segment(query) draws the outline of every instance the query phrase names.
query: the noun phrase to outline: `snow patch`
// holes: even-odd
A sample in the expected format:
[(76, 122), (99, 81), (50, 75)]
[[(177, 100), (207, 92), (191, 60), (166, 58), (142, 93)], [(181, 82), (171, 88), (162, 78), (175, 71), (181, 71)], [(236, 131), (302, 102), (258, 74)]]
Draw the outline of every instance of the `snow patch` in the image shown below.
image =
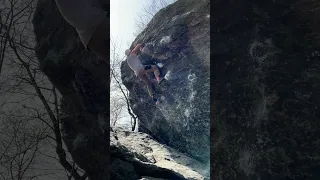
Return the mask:
[(188, 76), (188, 80), (192, 82), (196, 79), (196, 75), (194, 74), (189, 74)]
[(193, 101), (195, 96), (197, 93), (194, 91), (192, 91), (190, 97), (189, 98), (189, 102)]
[(163, 45), (163, 44), (167, 44), (171, 41), (171, 37), (169, 36), (165, 36), (161, 38), (163, 39), (160, 40), (160, 44)]
[(184, 113), (186, 117), (190, 117), (190, 110), (188, 109), (186, 109)]
[(164, 79), (169, 80), (170, 78), (171, 71), (168, 71), (165, 76)]
[(163, 67), (163, 63), (157, 63), (157, 65), (160, 69), (161, 68)]
[(187, 12), (183, 14), (174, 16), (172, 19), (172, 21), (175, 21), (176, 19), (184, 17), (188, 15), (193, 12), (195, 11), (190, 11), (188, 12)]

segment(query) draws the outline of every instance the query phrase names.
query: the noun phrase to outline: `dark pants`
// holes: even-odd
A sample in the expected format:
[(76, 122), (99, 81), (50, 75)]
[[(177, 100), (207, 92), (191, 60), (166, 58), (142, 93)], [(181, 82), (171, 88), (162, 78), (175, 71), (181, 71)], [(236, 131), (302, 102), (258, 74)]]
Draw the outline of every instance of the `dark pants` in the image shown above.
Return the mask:
[(154, 73), (156, 77), (160, 75), (160, 73), (159, 68), (155, 65), (145, 65), (143, 70), (140, 70), (140, 71), (138, 75), (139, 78), (146, 84), (148, 91), (149, 95), (153, 97), (154, 91), (152, 87), (152, 83), (150, 79), (148, 78), (147, 73), (153, 72)]

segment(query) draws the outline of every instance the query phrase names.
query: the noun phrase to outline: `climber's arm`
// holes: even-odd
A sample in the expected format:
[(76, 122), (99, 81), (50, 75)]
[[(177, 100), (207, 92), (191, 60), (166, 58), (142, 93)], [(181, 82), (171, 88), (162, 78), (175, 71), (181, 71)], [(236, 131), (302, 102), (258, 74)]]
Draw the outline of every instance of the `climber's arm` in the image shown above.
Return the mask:
[(130, 52), (136, 55), (139, 50), (140, 52), (141, 44), (137, 44), (136, 47)]

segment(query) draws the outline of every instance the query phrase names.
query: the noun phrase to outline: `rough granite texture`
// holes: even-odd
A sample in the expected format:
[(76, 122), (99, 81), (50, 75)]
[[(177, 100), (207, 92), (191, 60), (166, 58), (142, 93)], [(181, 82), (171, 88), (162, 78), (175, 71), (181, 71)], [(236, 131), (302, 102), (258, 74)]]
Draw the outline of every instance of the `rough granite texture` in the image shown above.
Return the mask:
[[(133, 152), (124, 146), (113, 142), (109, 147), (110, 136), (109, 117), (109, 82), (110, 75), (108, 69), (110, 66), (98, 58), (94, 53), (85, 51), (82, 45), (75, 29), (65, 22), (57, 8), (54, 0), (39, 0), (34, 15), (33, 20), (34, 32), (36, 36), (36, 54), (42, 71), (47, 75), (49, 79), (62, 95), (61, 104), (61, 114), (59, 118), (61, 129), (61, 133), (63, 140), (76, 163), (88, 174), (91, 180), (103, 180), (107, 179), (108, 174), (108, 166), (111, 170), (110, 175), (111, 180), (129, 180), (140, 179), (144, 177), (148, 177), (168, 179), (186, 179), (178, 173), (158, 166), (152, 163), (147, 163), (140, 159), (141, 155)], [(104, 7), (108, 7), (108, 3), (101, 1)], [(110, 155), (110, 165), (108, 165), (109, 153)], [(64, 154), (64, 152), (57, 150), (57, 152)]]
[[(130, 104), (134, 113), (139, 117), (139, 130), (149, 134), (159, 141), (188, 154), (204, 162), (209, 163), (210, 145), (210, 102), (209, 98), (210, 82), (210, 61), (209, 57), (210, 51), (209, 33), (210, 29), (210, 2), (207, 0), (186, 0), (182, 1), (178, 1), (161, 10), (156, 14), (143, 32), (139, 34), (131, 45), (131, 50), (138, 43), (144, 43), (145, 45), (139, 57), (143, 64), (157, 64), (161, 69), (161, 75), (166, 79), (160, 86), (154, 83), (156, 93), (162, 104), (156, 105), (149, 96), (146, 87), (142, 81), (136, 77), (125, 61), (121, 65), (122, 80), (124, 84), (130, 92)], [(149, 77), (154, 78), (151, 72)]]
[(241, 1), (211, 1), (212, 12), (211, 17), (211, 49), (212, 97), (211, 146), (212, 150), (211, 179), (267, 180), (272, 179), (304, 179), (313, 180), (320, 179), (320, 151), (319, 147), (320, 125), (320, 82), (319, 25), (319, 16), (316, 11), (320, 6), (318, 1)]

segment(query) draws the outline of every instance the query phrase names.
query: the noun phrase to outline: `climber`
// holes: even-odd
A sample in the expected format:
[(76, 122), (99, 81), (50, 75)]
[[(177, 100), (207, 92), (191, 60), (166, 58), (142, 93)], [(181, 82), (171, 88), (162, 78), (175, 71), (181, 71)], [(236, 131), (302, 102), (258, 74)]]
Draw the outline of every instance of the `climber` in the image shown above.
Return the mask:
[(97, 55), (109, 64), (109, 46), (110, 40), (109, 33), (109, 18), (106, 13), (102, 8), (97, 8), (92, 6), (94, 0), (55, 0), (59, 10), (66, 21), (76, 29), (83, 44), (86, 50), (91, 50)]
[(148, 91), (149, 94), (153, 100), (154, 101), (158, 104), (159, 102), (156, 97), (152, 86), (152, 81), (148, 79), (147, 73), (153, 72), (155, 76), (158, 83), (159, 85), (163, 80), (164, 79), (160, 77), (160, 73), (159, 68), (155, 65), (143, 65), (140, 60), (137, 56), (137, 53), (142, 51), (141, 44), (137, 44), (135, 48), (133, 50), (127, 49), (125, 52), (127, 58), (126, 60), (129, 66), (134, 72), (136, 76), (137, 76), (146, 84)]

